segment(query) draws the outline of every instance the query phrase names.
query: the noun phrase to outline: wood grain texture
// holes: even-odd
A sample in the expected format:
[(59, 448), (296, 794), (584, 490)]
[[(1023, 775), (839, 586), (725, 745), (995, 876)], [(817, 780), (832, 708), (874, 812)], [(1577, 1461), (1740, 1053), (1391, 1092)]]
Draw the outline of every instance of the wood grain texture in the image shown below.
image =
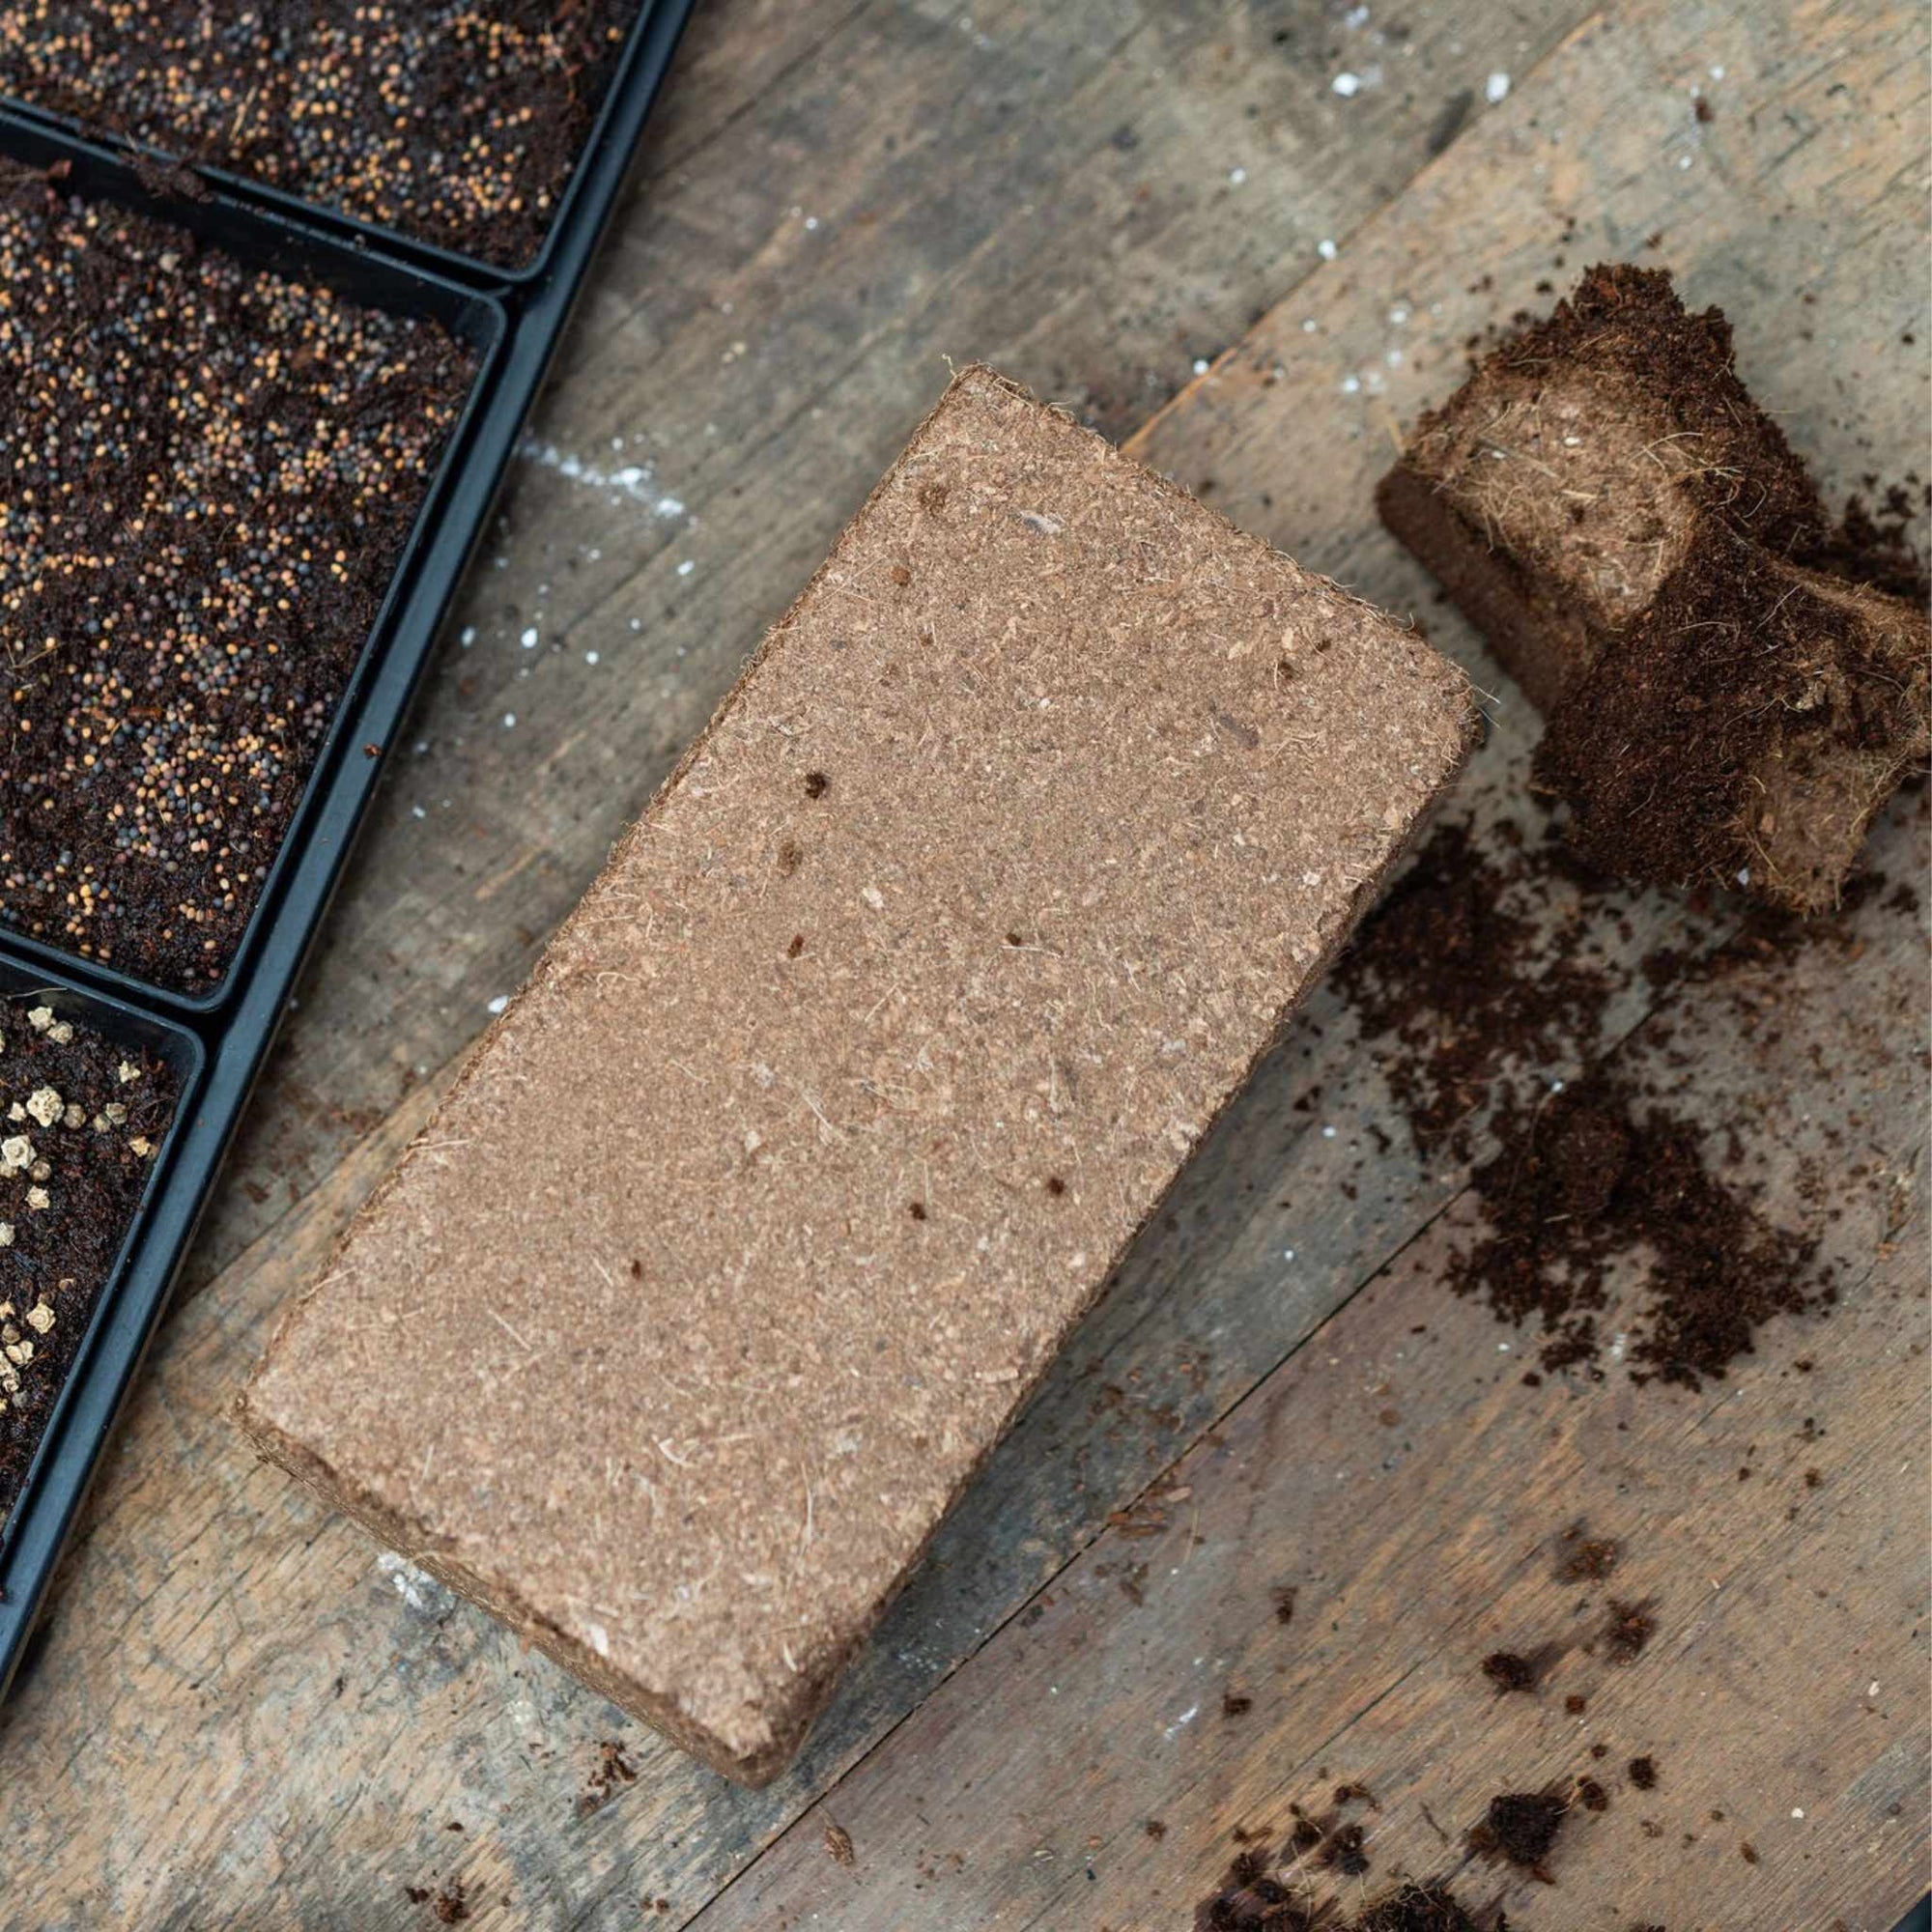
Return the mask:
[[(224, 1417), (278, 1301), (303, 1283), (506, 992), (944, 382), (946, 361), (980, 355), (1115, 429), (1138, 418), (1420, 167), (1453, 123), (1479, 118), (1483, 77), (1551, 46), (1581, 8), (1484, 3), (1394, 38), (1289, 0), (988, 7), (961, 15), (894, 0), (825, 10), (710, 0), (695, 20), (627, 221), (611, 240), (493, 550), (483, 560), (211, 1217), (179, 1312), (115, 1451), (33, 1663), (0, 1719), (0, 1807), (12, 1882), (0, 1924), (420, 1924), (430, 1909), (404, 1892), (462, 1875), (497, 1922), (633, 1924), (646, 1896), (687, 1915), (1037, 1586), (1321, 1312), (1322, 1271), (1284, 1298), (1265, 1257), (1274, 1235), (1225, 1209), (1273, 1173), (1305, 1047), (1277, 1056), (1172, 1208), (1175, 1227), (1144, 1253), (959, 1514), (790, 1779), (752, 1800), (655, 1746), (485, 1619), (378, 1565), (370, 1546), (257, 1469)], [(609, 1740), (622, 1742), (640, 1776), (583, 1808)], [(1380, 65), (1382, 80), (1345, 102), (1331, 75)]]
[[(1344, 248), (1139, 446), (1244, 522), (1381, 603), (1428, 608), (1429, 586), (1373, 528), (1367, 494), (1398, 419), (1454, 377), (1463, 337), (1595, 252), (1628, 253), (1659, 227), (1693, 296), (1732, 306), (1747, 377), (1844, 489), (1864, 469), (1911, 462), (1924, 419), (1923, 365), (1896, 343), (1921, 317), (1923, 28), (1906, 10), (1685, 8), (1615, 46), (1589, 37), (1528, 74), (1576, 14), (1464, 8), (1382, 46), (1302, 7), (976, 9), (982, 47), (950, 15), (878, 4), (842, 18), (723, 0), (693, 28), (707, 128), (681, 132), (674, 91), (632, 221), (614, 241), (512, 504), (497, 569), (487, 559), (417, 731), (425, 750), (397, 773), (204, 1247), (198, 1279), (119, 1444), (33, 1673), (0, 1721), (0, 1821), (12, 1853), (6, 1908), (24, 1926), (433, 1923), (402, 1889), (466, 1878), (481, 1923), (588, 1925), (683, 1921), (965, 1657), (941, 1717), (982, 1699), (1007, 1713), (1005, 1784), (894, 1742), (875, 1761), (936, 1804), (978, 1794), (974, 1843), (854, 1834), (860, 1864), (927, 1847), (980, 1857), (974, 1890), (895, 1891), (906, 1924), (964, 1924), (1039, 1865), (1006, 1819), (1050, 1822), (1065, 1873), (1092, 1831), (1069, 1801), (1082, 1766), (1131, 1780), (1162, 1746), (1121, 1707), (1087, 1735), (1053, 1727), (1057, 1698), (995, 1698), (1019, 1644), (1054, 1617), (1065, 1562), (1460, 1193), (1400, 1141), (1351, 1202), (1342, 1191), (1387, 1102), (1345, 1007), (1325, 993), (1205, 1147), (1168, 1210), (942, 1536), (790, 1778), (750, 1799), (651, 1745), (486, 1620), (454, 1606), (254, 1466), (222, 1414), (268, 1322), (427, 1110), (425, 1096), (528, 959), (939, 385), (941, 355), (982, 355), (1120, 427), (1314, 264), (1316, 239)], [(1437, 1563), (1471, 1571), (1465, 1602), (1539, 1544), (1562, 1478), (1471, 1467), (1463, 1508), (1454, 1461), (1490, 1411), (1419, 1409), (1435, 1487), (1392, 1499), (1380, 1524), (1433, 1507), (1450, 1528), (1419, 1554), (1295, 1515), (1333, 1591), (1359, 1558), (1387, 1587), (1353, 1596), (1352, 1641), (1439, 1648)], [(1271, 1690), (1159, 1848), (1148, 1839), (1118, 1925), (1185, 1923), (1259, 1794), (1304, 1795)], [(1180, 1659), (1234, 1655), (1273, 1577), (1200, 1564), (1171, 1616), (1149, 1622), (1125, 1590), (1151, 1539), (1127, 1536), (1078, 1570), (1123, 1696)], [(1708, 946), (1724, 930), (1650, 899), (1596, 907), (1591, 929), (1620, 967), (1663, 934)], [(1527, 727), (1508, 693), (1463, 809), (1483, 824), (1519, 806)], [(797, 1830), (751, 1899), (810, 1900), (842, 1800)], [(1768, 1604), (1824, 1586), (1873, 1619), (1877, 1585), (1787, 1584), (1780, 1544), (1747, 1584)], [(1369, 220), (1468, 94), (1463, 137), (1393, 209)], [(1325, 1707), (1371, 1740), (1406, 1706), (1351, 1695), (1341, 1671)], [(1444, 1702), (1416, 1736), (1466, 1745), (1493, 1713), (1479, 1700)], [(1256, 1481), (1310, 1464), (1292, 1404)], [(592, 1807), (602, 1740), (621, 1742), (640, 1776)], [(1829, 1492), (1876, 1575), (1866, 1505), (1836, 1477)], [(1648, 1545), (1661, 1571), (1673, 1537), (1699, 1557), (1711, 1532), (1689, 1518)], [(1384, 83), (1344, 102), (1329, 79), (1380, 61)], [(1633, 983), (1607, 1017), (1612, 1037), (1640, 1023), (1649, 1002)], [(1468, 635), (1430, 611), (1435, 639), (1480, 667)], [(1497, 1626), (1534, 1630), (1548, 1605), (1531, 1590)], [(1425, 376), (1390, 402), (1391, 348)], [(1484, 75), (1504, 70), (1515, 91), (1485, 115)], [(1718, 118), (1694, 124), (1687, 88), (1701, 75)], [(1804, 1869), (1820, 1885), (1846, 1868), (1830, 1847)], [(1525, 1489), (1526, 1540), (1496, 1539)], [(1255, 158), (1228, 156), (1258, 105)], [(1381, 1365), (1379, 1329), (1350, 1359)], [(1596, 226), (1565, 245), (1562, 213)]]

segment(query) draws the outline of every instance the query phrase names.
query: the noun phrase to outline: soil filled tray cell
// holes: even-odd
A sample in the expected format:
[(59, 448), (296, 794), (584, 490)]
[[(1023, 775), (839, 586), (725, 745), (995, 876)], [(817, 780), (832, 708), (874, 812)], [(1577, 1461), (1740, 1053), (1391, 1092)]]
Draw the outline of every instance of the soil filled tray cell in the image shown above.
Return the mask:
[(533, 261), (553, 224), (642, 8), (638, 0), (454, 0), (424, 6), (344, 0), (267, 0), (212, 11), (199, 0), (9, 0), (0, 7), (0, 88), (20, 103), (285, 193), (321, 208), (513, 272)]
[(0, 159), (0, 638), (8, 661), (8, 752), (0, 766), (0, 924), (38, 942), (183, 995), (208, 995), (225, 977), (384, 600), (478, 372), (478, 351), (430, 316), (366, 307), (318, 278), (247, 262), (170, 222), (88, 195), (31, 167)]
[(179, 1068), (157, 1045), (104, 1031), (71, 1000), (33, 987), (0, 996), (0, 1532), (7, 1526), (102, 1296), (108, 1289), (172, 1122), (180, 1091)]

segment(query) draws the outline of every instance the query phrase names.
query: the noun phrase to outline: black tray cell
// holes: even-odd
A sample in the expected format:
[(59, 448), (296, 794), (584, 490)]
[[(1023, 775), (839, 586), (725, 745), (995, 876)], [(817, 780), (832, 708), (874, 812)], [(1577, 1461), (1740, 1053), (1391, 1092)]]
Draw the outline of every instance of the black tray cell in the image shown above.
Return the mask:
[(225, 979), (402, 561), (477, 377), (480, 352), (432, 316), (369, 306), (312, 277), (233, 255), (169, 219), (84, 192), (31, 164), (0, 159), (0, 642), (7, 656), (6, 751), (0, 753), (0, 923), (37, 942), (182, 995), (206, 995)]
[(100, 1007), (70, 989), (49, 987), (10, 966), (0, 976), (0, 1540), (25, 1486), (101, 1307), (118, 1276), (198, 1056), (190, 1043)]
[(256, 185), (510, 272), (535, 258), (557, 213), (639, 13), (639, 0), (253, 0), (212, 9), (205, 0), (0, 0), (0, 89), (21, 104)]

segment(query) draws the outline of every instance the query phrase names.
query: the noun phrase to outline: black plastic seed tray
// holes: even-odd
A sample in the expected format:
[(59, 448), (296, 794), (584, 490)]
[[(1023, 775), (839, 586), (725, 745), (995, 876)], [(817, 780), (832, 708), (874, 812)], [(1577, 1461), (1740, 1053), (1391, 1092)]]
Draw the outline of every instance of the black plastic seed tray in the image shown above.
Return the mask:
[[(579, 223), (579, 201), (595, 201), (600, 159), (616, 150), (628, 156), (650, 105), (668, 32), (673, 42), (692, 1), (661, 6), (641, 0), (579, 158), (559, 196), (552, 224), (528, 264), (506, 268), (357, 216), (215, 164), (190, 160), (193, 172), (215, 189), (238, 200), (272, 210), (311, 227), (457, 278), (503, 287), (526, 287), (547, 281)], [(163, 168), (176, 165), (180, 157), (148, 144), (119, 139), (68, 115), (59, 114), (15, 96), (0, 93), (0, 110), (83, 139), (103, 142), (125, 155), (139, 155)]]
[(202, 200), (172, 197), (128, 156), (31, 115), (0, 111), (0, 153), (43, 168), (65, 162), (64, 190), (130, 207), (192, 231), (244, 263), (298, 273), (368, 305), (431, 315), (478, 353), (478, 375), (228, 974), (215, 992), (189, 998), (0, 928), (0, 1009), (28, 993), (110, 1037), (143, 1042), (168, 1062), (179, 1087), (174, 1117), (122, 1252), (0, 1540), (0, 1696), (16, 1669), (58, 1557), (132, 1380), (372, 797), (388, 749), (396, 741), (465, 568), (483, 532), (526, 415), (541, 387), (693, 2), (646, 0), (598, 120), (537, 264), (516, 274), (410, 246), (237, 181)]

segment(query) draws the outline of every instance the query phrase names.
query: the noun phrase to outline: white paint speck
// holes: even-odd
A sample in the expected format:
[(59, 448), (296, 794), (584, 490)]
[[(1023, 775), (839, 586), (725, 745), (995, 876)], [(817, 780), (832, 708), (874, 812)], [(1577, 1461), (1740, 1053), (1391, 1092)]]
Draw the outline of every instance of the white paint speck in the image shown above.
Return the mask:
[(1804, 1820), (1805, 1816), (1804, 1810), (1801, 1807), (1794, 1807), (1791, 1812), (1792, 1819), (1797, 1820)]
[(695, 571), (695, 561), (688, 558), (680, 561), (676, 567), (676, 574), (681, 578), (688, 578)]
[(1284, 1260), (1292, 1264), (1295, 1258), (1296, 1251), (1292, 1248), (1284, 1249)]
[(517, 723), (516, 716), (513, 712), (506, 712), (503, 716), (501, 721), (503, 728), (513, 728)]
[(1359, 378), (1352, 374), (1344, 378), (1340, 385), (1341, 391), (1346, 394), (1354, 394), (1359, 392), (1361, 385)]
[(1199, 1715), (1199, 1704), (1190, 1707), (1177, 1718), (1175, 1721), (1164, 1729), (1163, 1736), (1165, 1740), (1171, 1741)]
[(1332, 92), (1345, 99), (1354, 97), (1359, 91), (1362, 84), (1360, 76), (1350, 71), (1346, 71), (1336, 74), (1331, 83)]
[(416, 805), (412, 808), (412, 816), (417, 819), (425, 819), (428, 815), (424, 807)]
[[(555, 471), (569, 480), (611, 496), (647, 503), (658, 517), (671, 520), (684, 516), (685, 504), (673, 496), (659, 494), (653, 466), (647, 465), (607, 469), (530, 436), (519, 442), (517, 453), (521, 458)], [(498, 567), (508, 560), (498, 559)]]
[(1338, 248), (1333, 240), (1324, 238), (1317, 243), (1317, 254), (1324, 261), (1332, 261), (1337, 258)]
[(1680, 170), (1688, 170), (1692, 166), (1693, 156), (1688, 152), (1679, 156), (1677, 164)]
[(1725, 68), (1721, 65), (1713, 65), (1708, 70), (1710, 77), (1713, 81), (1721, 81), (1725, 76)]
[(536, 648), (539, 641), (539, 633), (536, 627), (532, 626), (525, 629), (520, 638), (521, 647), (527, 650)]
[(1337, 1129), (1332, 1125), (1324, 1125), (1321, 1129), (1322, 1138), (1331, 1140), (1337, 1138)]
[(497, 995), (488, 1002), (487, 1010), (493, 1015), (499, 1015), (506, 1009), (509, 1003), (509, 995)]
[(1209, 361), (1204, 357), (1196, 357), (1191, 365), (1193, 374), (1197, 377), (1207, 375), (1210, 367)]
[(1230, 170), (1229, 179), (1232, 185), (1238, 186), (1244, 185), (1247, 179), (1247, 172), (1244, 167), (1236, 166)]
[(473, 643), (477, 634), (474, 626), (465, 626), (460, 636), (460, 646), (468, 650)]
[(587, 650), (584, 654), (584, 661), (586, 665), (595, 666), (600, 662), (600, 654), (595, 650)]
[(1388, 310), (1388, 319), (1391, 325), (1398, 327), (1406, 325), (1410, 318), (1410, 310), (1406, 306), (1398, 304)]
[(1487, 101), (1492, 104), (1498, 104), (1507, 98), (1511, 87), (1511, 77), (1506, 71), (1491, 72), (1486, 82), (1485, 93)]

